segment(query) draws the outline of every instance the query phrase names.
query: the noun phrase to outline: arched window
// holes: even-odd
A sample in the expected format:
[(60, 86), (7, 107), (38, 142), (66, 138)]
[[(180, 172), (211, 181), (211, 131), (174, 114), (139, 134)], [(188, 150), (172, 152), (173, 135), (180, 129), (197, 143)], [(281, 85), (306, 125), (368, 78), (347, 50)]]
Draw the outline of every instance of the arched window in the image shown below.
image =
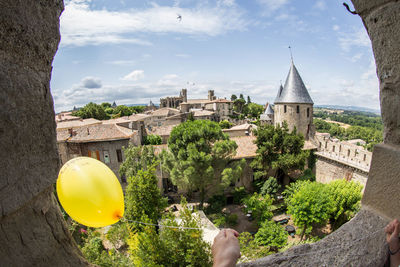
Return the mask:
[(288, 112), (287, 111), (287, 107), (288, 106), (284, 105), (284, 113)]
[(297, 105), (296, 110), (297, 113), (300, 113), (300, 109), (299, 105)]
[(307, 108), (307, 117), (311, 116), (310, 115), (310, 108)]

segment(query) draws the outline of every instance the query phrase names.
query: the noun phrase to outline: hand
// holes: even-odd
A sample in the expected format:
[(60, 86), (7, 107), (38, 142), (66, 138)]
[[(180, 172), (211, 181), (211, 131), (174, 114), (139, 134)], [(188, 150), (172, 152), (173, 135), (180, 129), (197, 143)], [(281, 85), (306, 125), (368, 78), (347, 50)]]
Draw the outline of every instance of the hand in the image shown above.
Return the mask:
[(216, 237), (214, 238), (214, 242), (212, 247), (213, 263), (213, 267), (230, 267), (235, 266), (237, 261), (240, 257), (240, 249), (238, 239), (239, 233), (232, 229), (222, 229)]
[(400, 247), (400, 241), (399, 237), (400, 227), (400, 222), (396, 219), (392, 221), (385, 227), (386, 239), (389, 246), (390, 251), (392, 252), (396, 252)]

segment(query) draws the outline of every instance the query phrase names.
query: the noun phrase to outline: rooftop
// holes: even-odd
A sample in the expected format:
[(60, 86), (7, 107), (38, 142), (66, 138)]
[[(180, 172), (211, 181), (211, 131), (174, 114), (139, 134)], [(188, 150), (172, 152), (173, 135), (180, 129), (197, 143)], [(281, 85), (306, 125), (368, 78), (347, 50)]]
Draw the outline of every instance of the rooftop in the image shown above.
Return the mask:
[[(137, 131), (133, 131), (127, 128), (119, 126), (115, 124), (95, 124), (72, 129), (66, 129), (57, 131), (57, 142), (64, 141), (75, 143), (84, 143), (91, 142), (108, 141), (126, 139), (130, 139), (133, 135), (137, 134)], [(72, 136), (70, 135), (72, 130)]]
[(298, 103), (313, 104), (313, 102), (294, 64), (292, 60), (291, 66), (284, 86), (279, 89), (278, 94), (275, 100), (275, 104), (282, 103)]
[(100, 124), (103, 122), (101, 121), (96, 119), (90, 118), (86, 119), (77, 120), (69, 121), (62, 121), (57, 123), (57, 130), (73, 128), (77, 128), (87, 126), (89, 125)]
[(169, 116), (174, 115), (180, 112), (179, 110), (171, 108), (161, 108), (156, 110), (151, 113), (152, 116)]

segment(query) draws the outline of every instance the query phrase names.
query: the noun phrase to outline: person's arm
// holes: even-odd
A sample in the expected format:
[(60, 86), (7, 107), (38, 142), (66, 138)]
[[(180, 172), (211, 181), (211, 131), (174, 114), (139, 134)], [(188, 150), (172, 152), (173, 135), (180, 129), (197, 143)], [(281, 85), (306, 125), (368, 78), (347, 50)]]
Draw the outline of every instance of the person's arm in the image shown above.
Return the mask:
[(214, 242), (212, 247), (213, 263), (213, 267), (231, 267), (235, 266), (237, 261), (240, 257), (240, 249), (238, 239), (239, 233), (232, 229), (222, 229), (216, 237), (214, 238)]
[(400, 241), (399, 237), (400, 227), (400, 222), (396, 219), (391, 222), (385, 227), (386, 239), (388, 244), (390, 257), (390, 266), (392, 267), (396, 267), (400, 266)]

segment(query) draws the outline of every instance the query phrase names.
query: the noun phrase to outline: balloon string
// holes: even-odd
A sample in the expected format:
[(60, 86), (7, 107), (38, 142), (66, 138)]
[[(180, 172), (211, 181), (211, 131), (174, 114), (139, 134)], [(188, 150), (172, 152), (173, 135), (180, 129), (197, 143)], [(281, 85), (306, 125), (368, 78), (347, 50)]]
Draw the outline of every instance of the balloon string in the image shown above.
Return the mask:
[[(273, 255), (274, 259), (281, 259), (285, 260), (290, 259), (296, 257), (311, 255), (315, 255), (315, 253), (319, 253), (327, 251), (331, 251), (334, 249), (338, 249), (343, 248), (343, 244), (336, 246), (330, 247), (312, 252), (298, 254), (297, 252), (295, 255), (287, 256), (281, 255), (283, 256), (271, 254)], [(194, 228), (190, 227), (174, 226), (164, 225), (148, 223), (137, 221), (132, 220), (128, 220), (124, 218), (125, 221), (130, 222), (147, 225), (162, 227), (180, 229), (200, 230), (204, 230), (201, 228)], [(380, 229), (362, 238), (351, 240), (346, 241), (349, 242), (360, 242), (368, 239), (374, 235), (378, 233), (382, 233), (383, 229)], [(362, 254), (356, 254), (352, 256), (365, 256), (365, 255), (361, 253)], [(309, 244), (312, 245), (314, 244)]]
[(182, 229), (199, 230), (204, 230), (201, 228), (184, 227), (182, 226), (173, 226), (157, 224), (148, 223), (132, 220), (123, 219), (125, 220), (125, 221), (134, 223), (147, 225), (154, 226), (169, 228)]

